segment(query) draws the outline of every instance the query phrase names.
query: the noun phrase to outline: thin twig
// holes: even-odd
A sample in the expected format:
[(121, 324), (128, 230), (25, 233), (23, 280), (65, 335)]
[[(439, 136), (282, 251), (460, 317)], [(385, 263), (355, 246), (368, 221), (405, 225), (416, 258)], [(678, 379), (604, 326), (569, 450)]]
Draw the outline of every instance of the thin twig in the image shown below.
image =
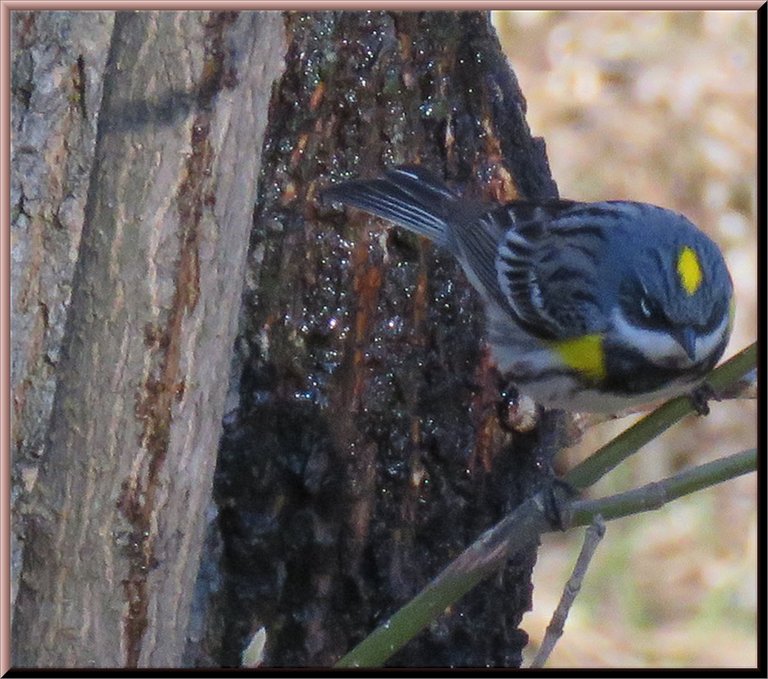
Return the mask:
[[(336, 667), (378, 667), (449, 607), (486, 577), (500, 568), (509, 557), (537, 541), (541, 533), (591, 523), (598, 513), (607, 519), (653, 508), (680, 495), (756, 469), (756, 451), (747, 451), (683, 473), (670, 479), (668, 489), (660, 482), (637, 496), (636, 491), (597, 501), (562, 503), (559, 521), (555, 526), (546, 512), (553, 502), (551, 496), (542, 491), (524, 502), (481, 536), (415, 597), (337, 662)], [(655, 412), (633, 427), (634, 433), (626, 437), (616, 451), (610, 451), (610, 443), (603, 457), (587, 465), (593, 456), (566, 475), (565, 481), (579, 488), (588, 486), (678, 419), (693, 410), (688, 398), (678, 398), (659, 409), (660, 417), (654, 421)], [(742, 377), (755, 366), (757, 344), (753, 344), (714, 371), (708, 380), (716, 392)]]
[(581, 588), (583, 580), (597, 547), (605, 533), (605, 524), (601, 517), (597, 516), (593, 522), (586, 530), (583, 545), (574, 567), (572, 574), (567, 582), (560, 600), (548, 625), (540, 647), (530, 666), (532, 668), (542, 668), (548, 659), (561, 636), (569, 613)]
[[(568, 445), (573, 446), (581, 440), (586, 432), (596, 426), (605, 422), (619, 420), (632, 415), (648, 415), (658, 407), (658, 405), (636, 406), (617, 413), (574, 413), (568, 425)], [(718, 402), (757, 400), (757, 378), (756, 369), (754, 368), (736, 382), (718, 390), (713, 398)]]
[(537, 543), (541, 534), (551, 529), (544, 493), (538, 493), (519, 506), (498, 523), (486, 532), (443, 570), (431, 583), (348, 653), (337, 662), (336, 667), (368, 667), (380, 665), (438, 616), (487, 576), (497, 571), (511, 554)]
[(509, 557), (536, 542), (542, 533), (591, 523), (598, 514), (608, 519), (655, 508), (679, 496), (754, 470), (756, 466), (756, 453), (754, 449), (712, 462), (634, 491), (592, 501), (564, 501), (560, 504), (559, 521), (554, 521), (548, 508), (552, 503), (551, 493), (558, 493), (559, 487), (538, 493), (520, 505), (497, 524), (487, 531), (417, 595), (339, 661), (336, 667), (364, 667), (379, 666), (440, 614), (486, 577), (500, 568)]
[[(641, 447), (660, 434), (685, 416), (694, 412), (694, 406), (689, 397), (683, 396), (671, 400), (629, 428), (568, 472), (564, 478), (566, 482), (579, 489), (589, 487)], [(755, 342), (714, 370), (707, 378), (707, 382), (718, 394), (755, 368), (757, 352)]]
[(608, 520), (658, 509), (673, 500), (722, 482), (756, 470), (757, 451), (753, 448), (688, 469), (661, 481), (653, 482), (632, 490), (595, 500), (575, 500), (562, 510), (561, 517), (564, 527), (572, 527), (580, 525), (589, 525), (597, 515)]

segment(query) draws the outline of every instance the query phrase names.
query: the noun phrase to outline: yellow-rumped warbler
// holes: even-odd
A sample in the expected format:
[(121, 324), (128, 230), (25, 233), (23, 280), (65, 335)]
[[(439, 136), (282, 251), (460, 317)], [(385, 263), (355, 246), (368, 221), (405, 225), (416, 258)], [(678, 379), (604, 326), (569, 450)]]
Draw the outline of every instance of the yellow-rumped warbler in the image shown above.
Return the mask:
[(392, 221), (439, 244), (454, 255), (485, 302), (489, 342), (497, 367), (523, 392), (544, 406), (586, 412), (617, 412), (628, 407), (689, 392), (699, 385), (723, 354), (732, 326), (732, 282), (719, 248), (682, 215), (654, 205), (627, 201), (585, 203), (561, 200), (540, 203), (517, 201), (502, 205), (465, 200), (430, 173), (418, 166), (403, 166), (388, 170), (381, 179), (344, 181), (325, 190), (322, 198), (352, 206)]

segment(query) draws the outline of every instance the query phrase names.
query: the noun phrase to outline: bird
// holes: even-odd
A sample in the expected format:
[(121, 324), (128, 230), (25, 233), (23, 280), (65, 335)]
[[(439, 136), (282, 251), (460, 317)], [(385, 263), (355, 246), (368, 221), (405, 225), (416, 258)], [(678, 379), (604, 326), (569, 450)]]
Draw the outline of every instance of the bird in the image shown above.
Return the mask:
[(428, 239), (454, 256), (483, 301), (487, 327), (486, 338), (495, 367), (521, 392), (545, 408), (594, 413), (614, 413), (691, 392), (699, 387), (724, 353), (734, 323), (733, 282), (719, 247), (681, 213), (647, 203), (624, 200), (589, 202), (556, 199), (543, 201), (517, 200), (503, 204), (466, 198), (422, 165), (399, 165), (372, 179), (353, 179), (332, 184), (321, 193), (322, 202), (352, 207), (391, 222)]

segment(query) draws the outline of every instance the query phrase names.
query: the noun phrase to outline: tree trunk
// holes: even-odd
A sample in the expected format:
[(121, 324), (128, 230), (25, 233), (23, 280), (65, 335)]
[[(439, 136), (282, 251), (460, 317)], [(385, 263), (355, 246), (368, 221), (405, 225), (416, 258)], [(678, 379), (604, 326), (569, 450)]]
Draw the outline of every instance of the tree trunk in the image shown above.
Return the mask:
[[(368, 219), (317, 205), (316, 194), (333, 177), (376, 174), (394, 162), (423, 162), (475, 194), (497, 199), (555, 197), (542, 142), (529, 136), (522, 96), (485, 13), (126, 13), (108, 13), (14, 13), (14, 169), (23, 168), (14, 181), (14, 474), (24, 549), (13, 630), (17, 666), (237, 665), (249, 634), (265, 626), (267, 665), (329, 665), (414, 594), (474, 538), (533, 491), (549, 472), (543, 460), (556, 444), (559, 416), (549, 412), (537, 428), (512, 432), (498, 418), (498, 379), (483, 350), (483, 310), (455, 261), (423, 241)], [(517, 626), (530, 603), (533, 551), (514, 557), (496, 579), (477, 588), (391, 661), (399, 665), (519, 665), (526, 636)], [(207, 511), (216, 444), (215, 510)], [(211, 513), (200, 572), (194, 586), (206, 518)], [(219, 441), (230, 362), (232, 366), (223, 435)], [(284, 55), (287, 69), (268, 99)], [(61, 44), (47, 52), (51, 33)], [(244, 304), (237, 329), (244, 271)]]
[[(541, 456), (551, 447), (559, 416), (548, 413), (545, 424), (524, 434), (507, 431), (497, 419), (497, 379), (482, 350), (483, 320), (478, 300), (455, 261), (426, 243), (355, 213), (348, 216), (316, 203), (317, 191), (334, 176), (375, 175), (394, 162), (422, 162), (477, 194), (504, 200), (518, 196), (539, 199), (556, 196), (541, 141), (532, 139), (524, 118), (525, 104), (485, 13), (289, 13), (287, 68), (274, 95), (248, 268), (244, 311), (236, 353), (238, 367), (217, 468), (218, 537), (212, 532), (204, 572), (220, 574), (199, 583), (213, 591), (208, 630), (194, 661), (237, 666), (248, 637), (262, 625), (266, 631), (266, 665), (329, 665), (403, 604), (480, 533), (534, 490), (549, 471)], [(517, 626), (531, 603), (530, 575), (536, 552), (516, 556), (493, 582), (486, 582), (392, 659), (394, 665), (519, 665), (526, 636)]]
[[(23, 562), (14, 620), (14, 663), (23, 666), (173, 666), (180, 662), (203, 535), (205, 509), (209, 498), (241, 291), (245, 257), (271, 85), (282, 64), (282, 16), (277, 13), (128, 12), (115, 15), (98, 118), (98, 133), (61, 357), (56, 366), (57, 385), (39, 473), (24, 508), (25, 526)], [(42, 196), (48, 187), (40, 180), (14, 197), (29, 234), (28, 262), (41, 266), (48, 212), (29, 202), (30, 189)], [(33, 326), (41, 342), (46, 339), (46, 298), (33, 274), (19, 272), (21, 285), (31, 287), (26, 300), (14, 297), (14, 312), (35, 307), (42, 318), (22, 326), (14, 315), (16, 337)], [(84, 84), (85, 58), (70, 62), (76, 104), (69, 118), (93, 120), (98, 100)], [(35, 372), (24, 365), (14, 376), (15, 442), (21, 447), (31, 439), (24, 410), (27, 377)], [(14, 17), (14, 37), (20, 50), (29, 26), (42, 20), (32, 13)], [(15, 142), (15, 151), (41, 145), (28, 117)], [(70, 248), (77, 242), (77, 202), (61, 220)], [(27, 365), (40, 364), (40, 352), (29, 344)], [(82, 15), (73, 15), (72, 24), (89, 25)], [(62, 264), (60, 286), (66, 288), (67, 270)], [(110, 22), (101, 17), (102, 37)], [(26, 59), (17, 52), (15, 66)], [(66, 305), (61, 293), (54, 303)]]
[(89, 174), (92, 164), (104, 72), (114, 12), (12, 12), (11, 16), (12, 78), (11, 117), (12, 121), (11, 190), (11, 310), (13, 331), (11, 337), (11, 387), (12, 403), (11, 436), (13, 492), (12, 568), (11, 601), (15, 601), (21, 559), (22, 509), (26, 493), (34, 485), (52, 405), (73, 274), (83, 222)]

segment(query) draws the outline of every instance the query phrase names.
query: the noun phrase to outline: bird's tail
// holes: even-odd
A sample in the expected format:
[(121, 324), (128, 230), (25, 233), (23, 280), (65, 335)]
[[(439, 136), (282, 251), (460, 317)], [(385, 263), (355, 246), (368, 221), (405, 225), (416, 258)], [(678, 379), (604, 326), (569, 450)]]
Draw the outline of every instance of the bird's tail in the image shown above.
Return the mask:
[(334, 185), (323, 191), (322, 198), (324, 202), (336, 202), (355, 207), (375, 215), (392, 221), (443, 246), (449, 247), (448, 218), (455, 212), (458, 196), (438, 178), (420, 166), (400, 166), (387, 171), (382, 178), (367, 180), (351, 180)]

